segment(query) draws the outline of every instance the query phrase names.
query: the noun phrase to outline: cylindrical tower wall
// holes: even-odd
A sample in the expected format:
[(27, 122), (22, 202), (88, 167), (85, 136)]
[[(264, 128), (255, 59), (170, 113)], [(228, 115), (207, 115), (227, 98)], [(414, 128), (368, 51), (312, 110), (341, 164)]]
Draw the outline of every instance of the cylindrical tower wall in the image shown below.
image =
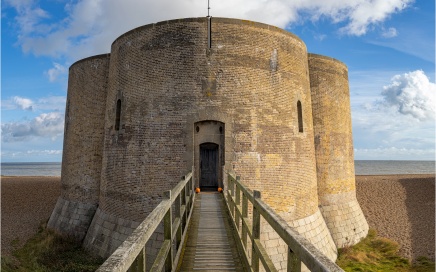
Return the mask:
[[(233, 120), (232, 134), (233, 140), (231, 159), (227, 169), (233, 170), (249, 188), (261, 191), (263, 200), (301, 233), (332, 259), (336, 259), (336, 249), (318, 207), (317, 188), (313, 136), (311, 100), (306, 46), (298, 37), (286, 31), (270, 26), (247, 21), (235, 23), (234, 19), (217, 24), (212, 17), (212, 47), (217, 49), (210, 57), (210, 66), (216, 69), (213, 73), (219, 75), (221, 80), (217, 80), (218, 90), (230, 103), (223, 99), (223, 104), (232, 106), (226, 110)], [(278, 269), (285, 269), (287, 248), (275, 232), (263, 224), (261, 239), (269, 242), (265, 244), (269, 252), (276, 252), (274, 258)], [(300, 119), (298, 105), (300, 105)]]
[[(187, 146), (192, 146), (192, 136), (194, 125), (188, 123), (187, 119), (196, 111), (196, 92), (201, 72), (204, 67), (200, 57), (205, 58), (207, 40), (206, 35), (207, 29), (206, 20), (200, 19), (177, 20), (148, 25), (129, 31), (114, 41), (111, 48), (111, 60), (109, 72), (109, 85), (104, 133), (104, 153), (102, 171), (100, 204), (84, 242), (86, 247), (102, 256), (106, 257), (112, 253), (136, 227), (158, 204), (162, 199), (164, 192), (172, 189), (192, 168), (192, 159), (187, 156)], [(158, 234), (152, 237), (147, 247), (148, 261), (153, 260), (152, 256), (158, 252), (162, 235)], [(164, 231), (160, 228), (157, 233)]]
[(314, 54), (309, 54), (309, 69), (312, 99), (312, 108), (315, 137), (316, 159), (318, 182), (318, 192), (321, 210), (334, 240), (336, 245), (340, 247), (357, 243), (361, 238), (365, 237), (368, 231), (368, 225), (361, 210), (356, 197), (352, 132), (350, 98), (347, 66), (341, 62), (331, 58)]
[(104, 120), (106, 105), (108, 72), (109, 66), (109, 55), (100, 55), (78, 61), (70, 67), (69, 74), (67, 101), (65, 116), (64, 139), (61, 178), (61, 195), (49, 220), (48, 227), (52, 228), (61, 233), (73, 236), (80, 240), (84, 238), (98, 205), (103, 147), (104, 127)]
[[(100, 199), (100, 205), (85, 241), (86, 246), (106, 257), (121, 243), (127, 229), (132, 230), (160, 202), (164, 190), (170, 190), (194, 165), (197, 161), (196, 156), (195, 125), (211, 121), (222, 125), (223, 140), (216, 143), (224, 143), (223, 166), (241, 176), (241, 180), (251, 188), (262, 191), (262, 198), (291, 224), (298, 222), (299, 230), (334, 259), (336, 250), (318, 208), (318, 199), (313, 136), (311, 98), (306, 47), (302, 41), (290, 33), (272, 26), (247, 21), (219, 18), (212, 18), (211, 47), (208, 47), (208, 18), (195, 18), (169, 21), (141, 27), (119, 37), (112, 45), (104, 135), (105, 133)], [(104, 227), (105, 223), (110, 226), (109, 235)], [(196, 179), (198, 184), (198, 173), (193, 172)], [(313, 228), (320, 230), (315, 234)]]

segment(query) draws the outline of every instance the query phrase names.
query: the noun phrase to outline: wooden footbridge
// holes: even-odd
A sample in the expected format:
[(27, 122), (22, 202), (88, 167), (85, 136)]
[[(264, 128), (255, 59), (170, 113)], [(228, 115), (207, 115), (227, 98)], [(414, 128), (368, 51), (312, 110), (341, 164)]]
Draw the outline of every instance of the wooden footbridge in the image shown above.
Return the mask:
[[(166, 192), (165, 198), (138, 227), (104, 263), (97, 271), (102, 272), (114, 271), (119, 272), (129, 271), (133, 272), (154, 271), (279, 271), (274, 265), (260, 240), (260, 229), (261, 216), (273, 228), (288, 246), (288, 252), (287, 271), (302, 271), (302, 263), (311, 271), (344, 271), (315, 248), (311, 243), (288, 226), (286, 222), (261, 200), (261, 194), (257, 191), (253, 192), (247, 188), (234, 176), (228, 175), (228, 185), (224, 193), (210, 192), (195, 194), (192, 182), (192, 174), (188, 174), (172, 191)], [(146, 244), (161, 222), (164, 226), (164, 241), (151, 267), (146, 267)]]

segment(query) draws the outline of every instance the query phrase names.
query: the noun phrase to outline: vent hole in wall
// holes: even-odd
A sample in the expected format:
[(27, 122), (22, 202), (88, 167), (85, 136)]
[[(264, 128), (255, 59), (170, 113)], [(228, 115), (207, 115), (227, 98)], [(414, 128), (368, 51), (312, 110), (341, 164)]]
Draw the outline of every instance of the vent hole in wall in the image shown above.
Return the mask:
[(196, 132), (198, 133), (200, 129), (199, 126), (196, 126)]

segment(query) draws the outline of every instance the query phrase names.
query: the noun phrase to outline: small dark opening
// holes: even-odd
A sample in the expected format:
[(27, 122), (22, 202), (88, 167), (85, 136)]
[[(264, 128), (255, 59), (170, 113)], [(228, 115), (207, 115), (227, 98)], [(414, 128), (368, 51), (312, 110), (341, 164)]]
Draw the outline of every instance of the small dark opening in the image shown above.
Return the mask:
[(212, 143), (204, 143), (200, 145), (200, 181), (199, 183), (201, 191), (216, 191), (218, 188), (218, 182), (219, 160), (219, 145)]
[(298, 101), (297, 104), (298, 118), (298, 122), (299, 132), (303, 132), (303, 123), (302, 110), (302, 106), (300, 101)]
[(219, 130), (220, 134), (222, 134), (223, 130), (222, 126), (220, 126)]
[(120, 123), (121, 107), (121, 99), (119, 99), (117, 100), (116, 111), (116, 115), (115, 126), (115, 130), (117, 130), (117, 132), (120, 128)]
[(196, 132), (199, 132), (200, 129), (199, 126), (196, 126)]

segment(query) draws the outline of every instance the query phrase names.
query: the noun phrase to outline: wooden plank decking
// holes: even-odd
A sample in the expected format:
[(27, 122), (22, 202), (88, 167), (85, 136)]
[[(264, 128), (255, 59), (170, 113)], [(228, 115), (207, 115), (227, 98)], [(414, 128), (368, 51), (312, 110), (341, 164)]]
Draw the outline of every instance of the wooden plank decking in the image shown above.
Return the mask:
[(245, 271), (242, 260), (240, 259), (239, 255), (228, 219), (227, 211), (222, 194), (218, 193), (201, 193), (197, 195), (189, 229), (181, 264), (177, 271)]

